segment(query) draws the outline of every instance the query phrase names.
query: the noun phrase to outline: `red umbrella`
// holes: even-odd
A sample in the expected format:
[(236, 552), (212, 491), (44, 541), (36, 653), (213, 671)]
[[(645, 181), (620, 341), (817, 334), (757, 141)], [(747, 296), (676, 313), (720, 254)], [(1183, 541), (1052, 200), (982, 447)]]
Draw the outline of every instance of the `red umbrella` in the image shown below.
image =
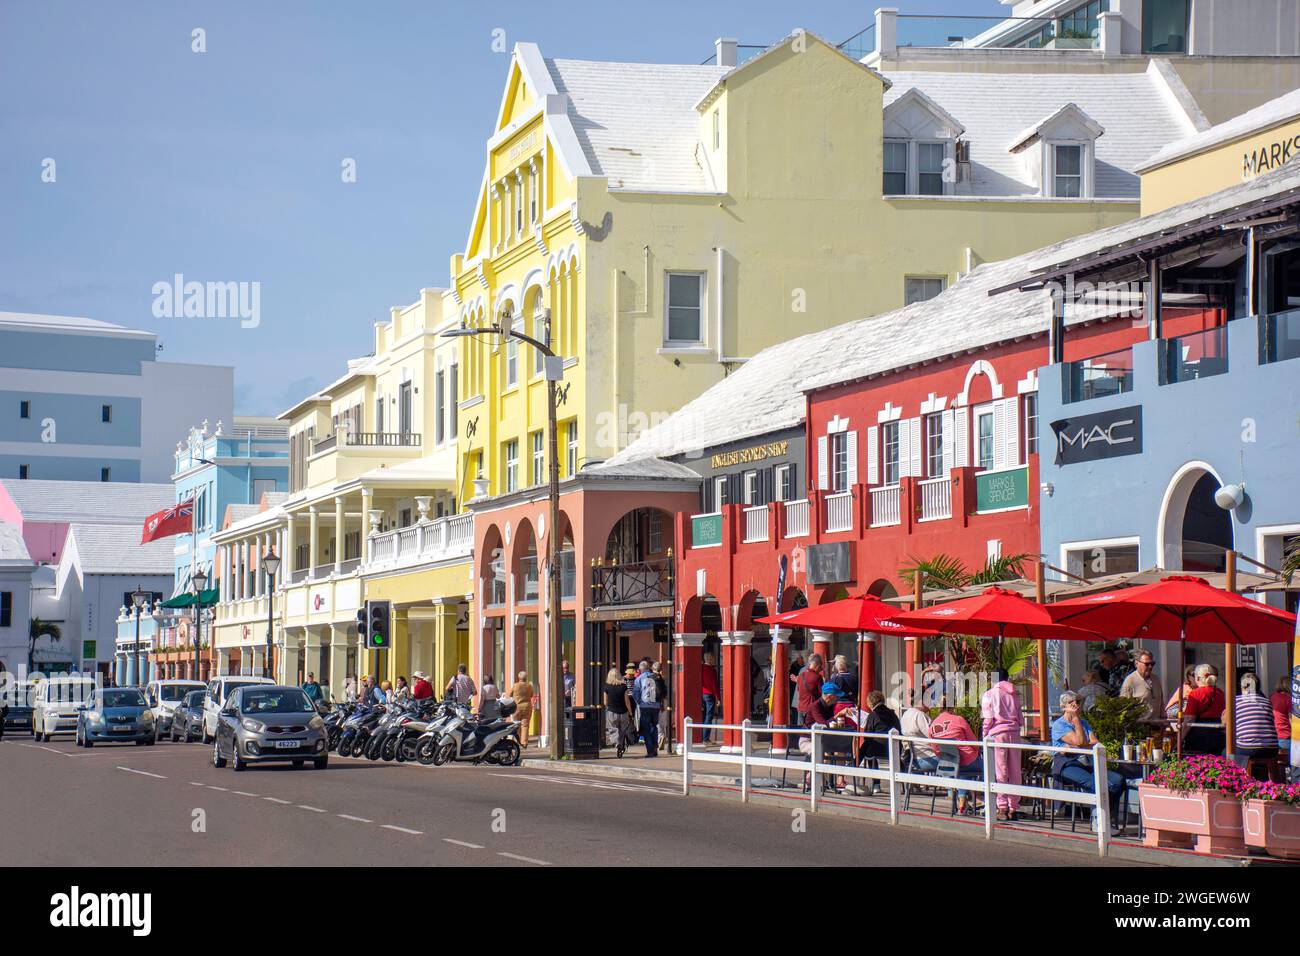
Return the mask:
[[(1213, 586), (1202, 578), (1185, 575), (1172, 575), (1155, 583), (1105, 592), (1063, 601), (1049, 606), (1051, 616), (1056, 622), (1087, 627), (1115, 637), (1179, 641), (1181, 662), (1186, 643), (1237, 644), (1285, 643), (1295, 636), (1296, 615)], [(1179, 678), (1179, 714), (1183, 712), (1183, 683)]]
[(979, 595), (900, 614), (894, 618), (895, 623), (945, 633), (994, 637), (1000, 640), (1007, 637), (1039, 640), (1068, 638), (1096, 640), (1100, 636), (1054, 622), (1046, 607), (1002, 587), (990, 586)]

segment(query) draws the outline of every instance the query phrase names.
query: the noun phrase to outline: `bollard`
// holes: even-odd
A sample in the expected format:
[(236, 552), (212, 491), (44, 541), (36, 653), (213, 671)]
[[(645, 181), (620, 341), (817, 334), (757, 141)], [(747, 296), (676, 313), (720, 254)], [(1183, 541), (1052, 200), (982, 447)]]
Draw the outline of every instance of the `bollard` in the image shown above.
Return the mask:
[(691, 778), (691, 746), (693, 737), (692, 726), (692, 718), (687, 716), (684, 722), (683, 745), (683, 795), (688, 796), (690, 792)]

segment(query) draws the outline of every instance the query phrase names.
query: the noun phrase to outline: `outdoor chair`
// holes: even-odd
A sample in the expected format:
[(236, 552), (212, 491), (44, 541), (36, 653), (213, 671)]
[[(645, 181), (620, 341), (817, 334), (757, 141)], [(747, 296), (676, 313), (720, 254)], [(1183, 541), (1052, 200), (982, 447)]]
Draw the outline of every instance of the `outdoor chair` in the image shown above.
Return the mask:
[[(1077, 793), (1087, 792), (1080, 785), (1067, 781), (1056, 775), (1049, 773), (1048, 778), (1049, 789)], [(1070, 825), (1071, 833), (1075, 832), (1078, 815), (1080, 808), (1087, 810), (1086, 805), (1078, 803), (1065, 803), (1064, 807), (1068, 808), (1070, 817)], [(1059, 806), (1063, 802), (1049, 799), (1049, 827), (1054, 830)]]
[[(938, 759), (936, 767), (932, 770), (909, 770), (921, 775), (954, 780), (958, 778), (960, 770), (960, 754), (956, 745), (942, 744), (934, 744), (934, 748)], [(957, 812), (958, 794), (956, 789), (950, 789), (950, 815), (955, 816)], [(932, 793), (931, 814), (935, 813), (938, 797), (944, 788), (937, 786), (931, 788)], [(904, 799), (904, 812), (909, 808), (912, 784), (905, 786)]]
[[(799, 750), (798, 745), (800, 734), (807, 737), (806, 728), (792, 726), (788, 728), (773, 728), (774, 735), (785, 731), (785, 748), (772, 747), (770, 752), (773, 757), (780, 756), (789, 761), (811, 762), (810, 755), (806, 754)], [(788, 767), (782, 766), (781, 787), (784, 790), (787, 786), (787, 779)]]

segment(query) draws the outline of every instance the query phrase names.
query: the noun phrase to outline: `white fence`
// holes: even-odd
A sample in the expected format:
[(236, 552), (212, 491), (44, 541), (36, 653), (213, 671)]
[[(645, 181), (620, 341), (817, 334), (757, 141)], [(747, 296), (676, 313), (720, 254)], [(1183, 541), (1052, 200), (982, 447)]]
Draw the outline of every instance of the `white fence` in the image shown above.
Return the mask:
[(785, 538), (808, 536), (810, 528), (809, 510), (809, 503), (807, 499), (785, 502)]
[(769, 508), (765, 505), (744, 508), (744, 542), (749, 543), (769, 540)]
[(921, 521), (952, 518), (952, 485), (950, 477), (941, 477), (918, 482), (921, 504)]
[(870, 488), (871, 500), (871, 526), (876, 527), (897, 525), (901, 523), (900, 492), (900, 487), (896, 485)]
[[(955, 740), (838, 730), (826, 728), (790, 729), (755, 725), (746, 719), (741, 725), (695, 724), (689, 716), (684, 722), (681, 749), (683, 761), (683, 795), (691, 795), (693, 761), (739, 765), (741, 772), (741, 800), (748, 803), (752, 785), (752, 772), (755, 767), (810, 773), (810, 810), (817, 811), (823, 775), (880, 781), (888, 791), (891, 825), (897, 825), (904, 785), (979, 793), (983, 797), (986, 840), (995, 838), (996, 795), (1001, 794), (1091, 806), (1095, 812), (1099, 856), (1107, 855), (1110, 833), (1109, 795), (1106, 748), (1099, 743), (1092, 748), (1049, 748), (1041, 743), (1015, 743), (985, 740)], [(1042, 751), (1091, 757), (1093, 764), (1093, 793), (997, 782), (995, 778), (995, 751), (999, 749)], [(980, 779), (905, 772), (902, 767), (902, 746), (905, 742), (933, 747), (940, 746), (979, 746), (983, 759), (983, 773)], [(832, 736), (886, 741), (889, 757), (880, 769), (824, 762), (825, 740)], [(741, 753), (721, 753), (692, 748), (693, 730), (740, 732), (742, 744)], [(766, 756), (753, 748), (756, 736), (786, 736), (792, 745), (797, 738), (811, 737), (812, 751), (810, 757), (790, 757), (786, 752), (769, 749)]]
[(852, 498), (851, 492), (842, 492), (826, 496), (826, 532), (850, 531), (853, 529)]

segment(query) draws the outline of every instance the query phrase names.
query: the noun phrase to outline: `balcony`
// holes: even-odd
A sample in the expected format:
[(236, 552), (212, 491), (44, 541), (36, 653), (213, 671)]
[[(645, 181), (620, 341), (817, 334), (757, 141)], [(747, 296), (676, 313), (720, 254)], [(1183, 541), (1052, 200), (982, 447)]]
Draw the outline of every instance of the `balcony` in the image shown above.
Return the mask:
[(494, 575), (486, 581), (484, 600), (486, 606), (492, 608), (504, 607), (506, 600), (506, 581), (504, 575), (504, 567), (494, 565), (493, 569)]
[(593, 567), (592, 602), (594, 606), (639, 604), (672, 601), (672, 563), (670, 559), (655, 560), (608, 566)]
[(340, 446), (349, 447), (420, 447), (422, 434), (411, 432), (353, 432), (339, 431), (312, 444), (312, 455)]
[(538, 559), (535, 554), (526, 556), (520, 559), (516, 585), (517, 589), (517, 601), (521, 603), (536, 603), (539, 598), (539, 576)]
[(1266, 364), (1300, 358), (1300, 309), (1260, 316), (1261, 363)]
[(750, 543), (767, 541), (769, 537), (769, 519), (770, 509), (765, 505), (744, 508), (744, 543)]
[(785, 538), (806, 537), (810, 531), (810, 506), (807, 499), (784, 502), (785, 516)]
[(901, 488), (897, 485), (889, 485), (870, 489), (872, 510), (871, 515), (871, 527), (895, 526), (901, 524)]
[(1131, 348), (1119, 350), (1067, 363), (1065, 367), (1063, 402), (1068, 404), (1133, 391), (1133, 354)]
[(950, 477), (941, 477), (923, 480), (917, 483), (921, 507), (920, 522), (952, 518), (952, 482)]
[(389, 570), (469, 556), (473, 549), (473, 517), (470, 512), (435, 519), (376, 535), (369, 538), (369, 556), (362, 569), (366, 573), (378, 570)]
[(826, 522), (825, 529), (827, 533), (853, 530), (852, 493), (847, 490), (826, 496)]
[(1226, 373), (1228, 369), (1228, 339), (1226, 327), (1222, 326), (1167, 339), (1162, 342), (1161, 370), (1161, 384), (1165, 385), (1205, 378)]
[[(521, 559), (516, 582), (516, 599), (518, 603), (534, 603), (540, 600), (543, 583), (540, 578), (539, 556), (530, 555)], [(560, 573), (561, 599), (571, 599), (576, 596), (576, 556), (574, 550), (564, 550), (559, 553), (558, 558)]]

